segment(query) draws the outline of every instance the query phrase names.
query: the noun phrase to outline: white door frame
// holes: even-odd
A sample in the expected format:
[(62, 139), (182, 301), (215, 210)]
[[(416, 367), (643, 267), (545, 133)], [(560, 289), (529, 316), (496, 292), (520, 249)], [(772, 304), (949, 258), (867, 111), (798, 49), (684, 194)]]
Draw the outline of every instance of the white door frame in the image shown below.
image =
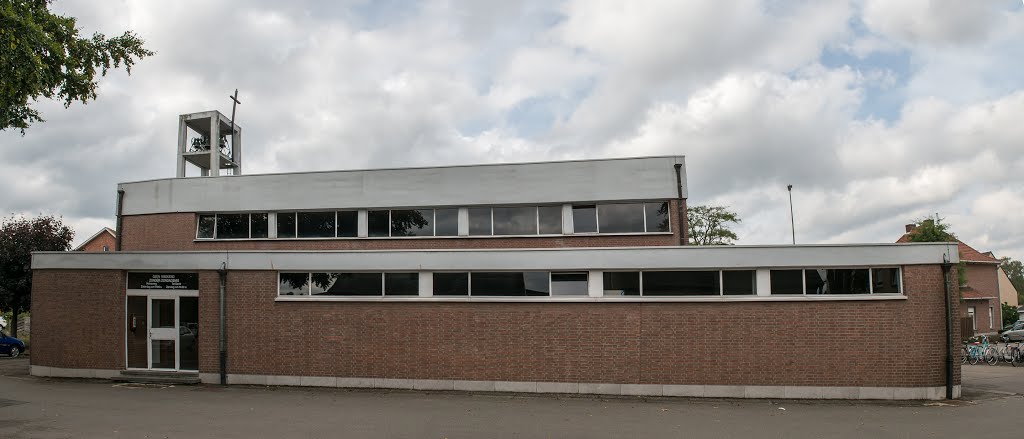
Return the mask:
[[(197, 290), (165, 290), (143, 289), (130, 289), (126, 291), (125, 306), (125, 313), (127, 317), (127, 296), (140, 296), (147, 297), (146, 305), (147, 337), (146, 348), (147, 368), (131, 368), (126, 366), (126, 370), (145, 370), (180, 371), (180, 297), (198, 297), (199, 293)], [(152, 367), (152, 344), (153, 340), (175, 340), (175, 365), (173, 369)], [(152, 328), (152, 303), (153, 299), (174, 300), (174, 328)], [(126, 363), (128, 358), (127, 347), (127, 334), (125, 340), (125, 357)]]

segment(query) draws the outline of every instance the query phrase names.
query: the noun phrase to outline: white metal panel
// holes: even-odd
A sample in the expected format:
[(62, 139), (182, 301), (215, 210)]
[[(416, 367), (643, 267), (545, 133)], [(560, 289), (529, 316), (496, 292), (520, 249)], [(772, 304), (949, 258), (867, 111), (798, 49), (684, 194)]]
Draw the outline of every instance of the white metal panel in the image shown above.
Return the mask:
[(697, 269), (820, 267), (889, 266), (920, 264), (941, 264), (946, 257), (953, 263), (958, 263), (956, 243), (923, 243), (918, 244), (798, 245), (770, 246), (708, 246), (597, 248), (449, 250), (299, 251), (142, 252), (33, 252), (32, 269), (205, 270), (218, 269), (223, 261), (232, 270), (336, 270), (342, 266), (347, 270), (363, 270), (426, 271), (459, 269), (482, 270), (534, 270)]
[[(128, 215), (174, 212), (208, 212), (359, 208), (412, 207), (558, 203), (576, 201), (597, 201), (673, 199), (678, 197), (674, 165), (685, 163), (682, 156), (656, 157), (419, 168), (364, 170), (165, 179), (119, 184), (125, 192), (123, 214)], [(683, 197), (687, 196), (685, 175), (683, 175)]]

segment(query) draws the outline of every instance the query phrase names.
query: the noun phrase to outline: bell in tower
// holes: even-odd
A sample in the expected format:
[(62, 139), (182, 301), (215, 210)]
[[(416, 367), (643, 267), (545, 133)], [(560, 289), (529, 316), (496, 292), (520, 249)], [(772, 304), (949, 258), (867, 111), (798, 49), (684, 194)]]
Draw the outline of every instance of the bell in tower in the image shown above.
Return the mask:
[(216, 110), (180, 115), (178, 133), (177, 178), (186, 177), (187, 163), (199, 168), (200, 176), (240, 175), (242, 171), (241, 164), (241, 128), (223, 114)]

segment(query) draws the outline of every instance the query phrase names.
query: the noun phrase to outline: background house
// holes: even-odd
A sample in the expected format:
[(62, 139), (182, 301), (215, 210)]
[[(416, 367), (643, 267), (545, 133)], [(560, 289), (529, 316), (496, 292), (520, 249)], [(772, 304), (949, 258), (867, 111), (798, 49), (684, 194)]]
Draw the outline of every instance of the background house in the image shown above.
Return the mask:
[(74, 251), (97, 252), (114, 251), (116, 247), (116, 234), (114, 230), (104, 227), (99, 231), (74, 249)]

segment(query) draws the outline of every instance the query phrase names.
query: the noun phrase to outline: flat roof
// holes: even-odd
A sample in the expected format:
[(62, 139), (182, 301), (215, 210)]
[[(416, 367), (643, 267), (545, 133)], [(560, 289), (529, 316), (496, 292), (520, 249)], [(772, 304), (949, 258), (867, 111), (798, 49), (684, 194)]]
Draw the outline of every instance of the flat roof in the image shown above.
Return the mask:
[(931, 264), (958, 263), (956, 243), (933, 243), (893, 244), (878, 244), (768, 245), (748, 246), (684, 246), (519, 249), (342, 250), (322, 251), (192, 251), (83, 253), (79, 252), (33, 252), (32, 269), (195, 270), (218, 270), (224, 264), (232, 270), (383, 271), (503, 270), (637, 270), (868, 267)]

